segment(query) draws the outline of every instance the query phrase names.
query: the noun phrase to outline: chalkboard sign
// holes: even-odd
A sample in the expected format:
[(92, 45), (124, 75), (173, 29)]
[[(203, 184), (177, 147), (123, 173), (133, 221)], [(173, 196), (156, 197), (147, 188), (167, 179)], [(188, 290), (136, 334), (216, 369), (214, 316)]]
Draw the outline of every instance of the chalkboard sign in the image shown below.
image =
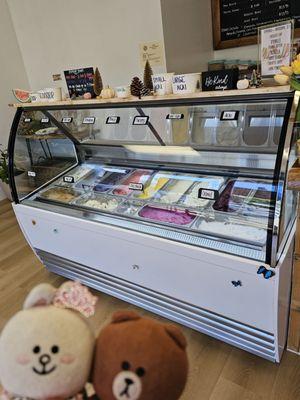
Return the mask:
[(84, 68), (64, 71), (65, 78), (70, 98), (81, 96), (86, 92), (90, 92), (93, 98), (94, 97), (93, 84), (93, 80), (94, 72), (93, 67)]
[(237, 88), (237, 83), (239, 75), (239, 69), (234, 69), (230, 70), (211, 71), (202, 72), (202, 91), (225, 90), (232, 90)]
[(212, 0), (212, 9), (214, 33), (214, 48), (217, 49), (229, 48), (257, 43), (257, 28), (260, 26), (274, 23), (290, 19), (294, 19), (295, 23), (295, 37), (300, 36), (300, 0)]

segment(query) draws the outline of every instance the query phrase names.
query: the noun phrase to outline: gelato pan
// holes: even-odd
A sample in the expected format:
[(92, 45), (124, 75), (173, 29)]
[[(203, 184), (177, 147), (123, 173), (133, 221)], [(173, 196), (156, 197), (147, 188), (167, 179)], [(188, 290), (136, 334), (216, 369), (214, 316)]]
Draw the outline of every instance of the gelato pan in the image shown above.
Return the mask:
[[(105, 196), (101, 197), (99, 195), (99, 198), (94, 197), (80, 201), (80, 205), (82, 206), (100, 210), (108, 211), (112, 211), (116, 209), (119, 205), (119, 203), (116, 199)], [(79, 205), (79, 202), (75, 203)]]
[(139, 212), (139, 216), (146, 219), (150, 219), (156, 221), (179, 225), (188, 225), (194, 220), (196, 216), (189, 213), (185, 210), (175, 210), (173, 211), (165, 209), (150, 206), (146, 206)]
[(123, 204), (122, 202), (118, 208), (117, 212), (124, 214), (130, 215), (134, 215), (141, 209), (144, 204), (142, 201), (124, 201)]
[(150, 198), (154, 196), (169, 180), (168, 174), (161, 173), (157, 173), (149, 179), (144, 189), (143, 193), (138, 193), (134, 194), (134, 197), (145, 200)]
[(224, 182), (224, 178), (220, 177), (207, 177), (194, 184), (186, 194), (182, 200), (181, 203), (188, 207), (194, 207), (194, 208), (207, 206), (211, 200), (205, 199), (200, 198), (198, 197), (200, 188), (201, 189), (206, 189), (219, 190), (220, 188)]
[(247, 180), (238, 179), (236, 180), (230, 180), (221, 194), (218, 200), (214, 203), (213, 208), (217, 211), (230, 212), (234, 212), (238, 210), (246, 200), (246, 199), (251, 193), (255, 188), (255, 182)]
[(102, 179), (94, 186), (93, 190), (96, 192), (104, 193), (114, 188), (114, 186), (131, 170), (125, 170), (117, 172), (112, 172), (107, 175), (105, 174), (103, 179)]
[(46, 199), (47, 199), (60, 202), (68, 203), (75, 199), (77, 197), (81, 195), (82, 193), (69, 188), (57, 187), (52, 187), (41, 193), (40, 193), (39, 197)]
[(221, 236), (230, 239), (243, 242), (252, 243), (256, 245), (264, 246), (266, 242), (267, 234), (267, 230), (250, 225), (246, 225), (235, 223), (216, 221), (210, 221), (202, 220), (197, 224), (196, 228), (201, 232), (215, 236)]
[(157, 200), (162, 203), (169, 204), (173, 204), (178, 202), (183, 195), (191, 186), (194, 182), (194, 180), (190, 179), (182, 179), (178, 178), (180, 179), (172, 179), (168, 185), (162, 190), (161, 190), (155, 198)]
[(129, 195), (132, 191), (129, 186), (132, 182), (132, 184), (137, 184), (142, 183), (140, 184), (145, 184), (153, 172), (152, 170), (136, 170), (131, 174), (123, 181), (122, 181), (121, 185), (116, 188), (113, 192), (114, 195), (125, 196)]

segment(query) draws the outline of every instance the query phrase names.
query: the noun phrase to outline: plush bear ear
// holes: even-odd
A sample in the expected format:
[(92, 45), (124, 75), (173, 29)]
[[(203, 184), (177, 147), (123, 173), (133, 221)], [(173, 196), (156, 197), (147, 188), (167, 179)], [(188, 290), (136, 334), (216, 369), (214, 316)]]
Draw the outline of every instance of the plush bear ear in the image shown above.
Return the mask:
[(183, 334), (180, 329), (176, 326), (171, 324), (166, 324), (165, 327), (165, 329), (167, 333), (174, 341), (180, 348), (184, 350), (187, 347), (187, 343), (185, 338)]
[(49, 284), (44, 283), (38, 285), (31, 290), (27, 296), (23, 305), (23, 309), (26, 309), (38, 306), (45, 306), (51, 304), (53, 299), (56, 292), (56, 290), (53, 286)]
[(119, 323), (128, 321), (132, 321), (137, 320), (141, 318), (141, 316), (134, 311), (126, 310), (121, 310), (123, 311), (118, 311), (113, 314), (112, 319), (112, 323)]

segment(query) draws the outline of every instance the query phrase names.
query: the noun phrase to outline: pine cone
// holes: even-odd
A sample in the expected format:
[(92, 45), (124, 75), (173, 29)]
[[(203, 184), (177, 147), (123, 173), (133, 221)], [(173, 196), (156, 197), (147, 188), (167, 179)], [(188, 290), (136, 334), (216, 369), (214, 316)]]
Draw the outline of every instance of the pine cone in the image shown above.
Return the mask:
[(153, 72), (150, 64), (148, 60), (147, 60), (145, 64), (144, 73), (143, 84), (144, 82), (145, 87), (152, 91), (153, 89), (153, 85), (152, 78)]
[(141, 81), (138, 77), (134, 77), (130, 86), (130, 90), (132, 95), (137, 97), (140, 98), (141, 98), (142, 94), (143, 87), (144, 87), (142, 82)]

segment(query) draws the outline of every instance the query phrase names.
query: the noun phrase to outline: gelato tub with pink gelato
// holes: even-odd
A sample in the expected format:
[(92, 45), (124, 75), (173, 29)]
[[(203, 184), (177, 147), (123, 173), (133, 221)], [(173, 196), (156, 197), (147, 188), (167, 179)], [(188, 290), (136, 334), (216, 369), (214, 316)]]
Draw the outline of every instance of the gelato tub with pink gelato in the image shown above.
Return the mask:
[(122, 181), (119, 186), (115, 189), (113, 190), (113, 194), (116, 195), (123, 196), (127, 196), (134, 190), (130, 188), (130, 184), (140, 184), (144, 185), (152, 174), (154, 172), (151, 170), (135, 170), (135, 171)]
[(197, 216), (190, 213), (186, 210), (179, 209), (171, 210), (160, 208), (155, 207), (148, 205), (140, 209), (139, 216), (143, 218), (148, 219), (155, 221), (178, 225), (190, 225)]

